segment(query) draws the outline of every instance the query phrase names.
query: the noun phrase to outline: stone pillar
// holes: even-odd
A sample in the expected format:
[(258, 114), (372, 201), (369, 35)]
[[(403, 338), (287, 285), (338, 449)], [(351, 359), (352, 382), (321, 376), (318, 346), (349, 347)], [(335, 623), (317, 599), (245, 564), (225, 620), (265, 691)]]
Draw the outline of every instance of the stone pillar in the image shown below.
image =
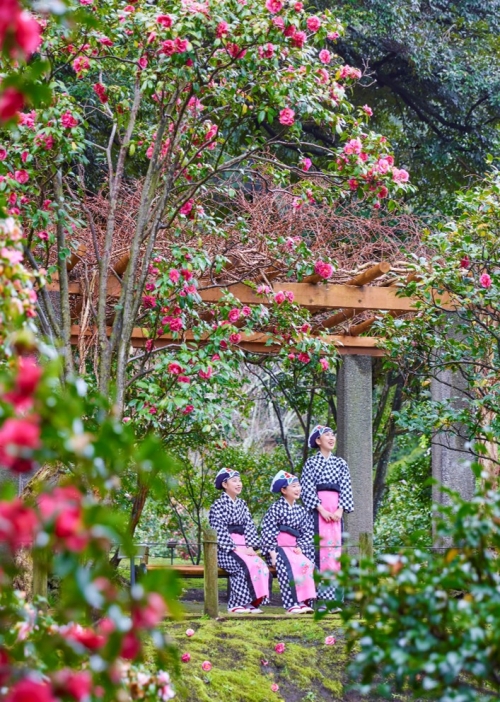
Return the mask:
[(348, 551), (354, 555), (361, 553), (365, 555), (371, 554), (373, 542), (373, 469), (372, 446), (372, 358), (368, 356), (347, 355), (342, 358), (337, 384), (337, 455), (345, 459), (349, 467), (352, 481), (354, 504), (354, 512), (346, 516), (344, 528), (348, 535)]
[[(459, 493), (463, 499), (467, 500), (473, 498), (475, 487), (475, 477), (471, 469), (472, 456), (466, 445), (468, 440), (463, 427), (457, 423), (452, 434), (443, 432), (436, 434), (432, 442), (432, 478), (438, 482), (432, 486), (432, 499), (435, 504), (450, 505), (450, 497), (440, 489), (441, 485)], [(458, 411), (468, 401), (463, 393), (466, 389), (463, 375), (449, 370), (442, 370), (438, 376), (431, 381), (431, 396), (433, 401), (445, 403)], [(435, 545), (446, 546), (452, 544), (438, 543), (433, 525), (433, 540)]]

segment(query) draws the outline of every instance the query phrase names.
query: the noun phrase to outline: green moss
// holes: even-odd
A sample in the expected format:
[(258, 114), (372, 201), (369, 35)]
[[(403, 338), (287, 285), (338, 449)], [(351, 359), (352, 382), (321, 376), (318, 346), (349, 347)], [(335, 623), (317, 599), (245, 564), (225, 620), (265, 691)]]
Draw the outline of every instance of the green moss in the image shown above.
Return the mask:
[[(189, 652), (192, 659), (187, 663), (181, 663), (180, 673), (175, 680), (178, 700), (184, 702), (269, 702), (283, 700), (287, 702), (330, 701), (342, 700), (346, 678), (347, 655), (342, 632), (336, 619), (318, 622), (302, 619), (259, 620), (255, 619), (216, 621), (200, 619), (188, 623), (167, 623), (164, 628), (178, 648), (180, 655)], [(333, 646), (326, 646), (323, 639), (330, 635), (334, 635), (338, 642)], [(206, 674), (200, 666), (206, 659), (212, 663), (212, 670)], [(273, 647), (279, 642), (285, 643), (285, 653), (277, 654)], [(197, 633), (191, 638), (186, 637), (185, 632), (189, 626)], [(272, 682), (280, 686), (278, 694), (271, 691)], [(268, 665), (262, 665), (262, 660), (268, 661)]]

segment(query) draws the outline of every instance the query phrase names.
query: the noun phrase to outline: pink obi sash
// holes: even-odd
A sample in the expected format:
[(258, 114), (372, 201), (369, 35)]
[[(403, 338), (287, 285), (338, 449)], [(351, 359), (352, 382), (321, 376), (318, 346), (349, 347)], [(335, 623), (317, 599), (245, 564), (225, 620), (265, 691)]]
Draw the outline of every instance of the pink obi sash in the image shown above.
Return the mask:
[[(341, 566), (339, 560), (341, 554), (342, 534), (342, 530), (341, 521), (334, 521), (326, 522), (319, 513), (315, 510), (314, 520), (316, 533), (319, 534), (320, 542), (319, 553), (317, 553), (316, 564), (321, 573), (327, 571), (334, 572), (338, 572)], [(337, 511), (339, 500), (339, 493), (331, 490), (319, 490), (317, 493), (323, 507), (331, 513)]]
[(292, 550), (297, 547), (297, 537), (289, 533), (281, 531), (277, 537), (277, 541), (280, 553), (286, 567), (293, 598), (296, 603), (303, 602), (317, 597), (316, 588), (313, 575), (314, 571), (314, 565), (303, 553), (297, 554)]
[(244, 534), (231, 533), (231, 537), (236, 546), (236, 548), (233, 554), (246, 568), (247, 581), (250, 591), (253, 596), (252, 601), (269, 596), (269, 570), (267, 565), (259, 556), (255, 555), (251, 556), (244, 553), (246, 546), (245, 538)]

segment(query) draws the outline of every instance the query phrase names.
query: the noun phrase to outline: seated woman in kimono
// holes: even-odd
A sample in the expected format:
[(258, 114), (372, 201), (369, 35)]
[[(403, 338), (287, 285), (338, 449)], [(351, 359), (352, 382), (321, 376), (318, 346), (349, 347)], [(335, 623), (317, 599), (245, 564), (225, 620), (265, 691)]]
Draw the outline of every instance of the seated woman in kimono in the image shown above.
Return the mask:
[(222, 494), (212, 505), (209, 512), (209, 524), (217, 533), (217, 541), (218, 565), (229, 573), (229, 591), (228, 612), (237, 614), (260, 613), (259, 605), (269, 596), (269, 570), (265, 562), (256, 554), (254, 549), (259, 547), (259, 538), (249, 510), (245, 502), (238, 497), (242, 489), (242, 484), (239, 472), (224, 468), (218, 472), (215, 482), (216, 488), (222, 490)]
[(314, 611), (309, 604), (316, 598), (316, 589), (313, 576), (314, 568), (314, 547), (313, 542), (314, 530), (312, 518), (307, 509), (297, 503), (301, 493), (301, 487), (297, 477), (284, 471), (278, 471), (272, 482), (271, 491), (281, 495), (280, 499), (270, 507), (263, 519), (261, 529), (261, 551), (276, 568), (283, 604), (289, 614), (300, 614)]

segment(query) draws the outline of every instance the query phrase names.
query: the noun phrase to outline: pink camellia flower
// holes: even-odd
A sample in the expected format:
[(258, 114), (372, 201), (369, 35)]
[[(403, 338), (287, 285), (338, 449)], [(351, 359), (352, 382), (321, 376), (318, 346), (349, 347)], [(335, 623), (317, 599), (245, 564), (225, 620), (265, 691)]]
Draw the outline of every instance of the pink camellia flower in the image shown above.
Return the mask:
[(204, 661), (201, 666), (202, 670), (207, 672), (211, 670), (212, 668), (212, 664), (208, 661)]
[(7, 87), (0, 95), (0, 121), (7, 121), (16, 115), (23, 107), (25, 102), (25, 98), (23, 94), (15, 88), (11, 87)]
[(151, 295), (144, 295), (142, 299), (142, 305), (145, 309), (150, 310), (154, 309), (156, 306), (156, 299)]
[(322, 50), (321, 50), (319, 54), (319, 58), (322, 63), (326, 65), (330, 63), (332, 59), (332, 55), (328, 50), (324, 49)]
[(274, 26), (275, 26), (279, 29), (284, 30), (285, 26), (284, 21), (285, 20), (281, 17), (278, 16), (273, 18), (272, 22)]
[(325, 279), (327, 279), (331, 277), (334, 271), (333, 267), (331, 264), (321, 261), (315, 263), (314, 270), (316, 274)]
[(383, 199), (387, 197), (389, 193), (389, 191), (387, 187), (385, 186), (381, 186), (377, 193), (377, 196), (379, 199)]
[(295, 360), (296, 357), (295, 353), (291, 352), (286, 356), (291, 360)]
[(256, 292), (258, 294), (269, 294), (271, 291), (270, 287), (266, 285), (262, 284), (257, 287)]
[(265, 8), (272, 14), (276, 14), (280, 12), (283, 8), (283, 4), (282, 0), (266, 0)]
[(188, 628), (185, 633), (187, 635), (185, 636), (191, 637), (195, 635), (195, 631), (191, 628)]
[(186, 663), (190, 661), (191, 659), (191, 657), (190, 653), (186, 652), (187, 653), (182, 654), (181, 659), (182, 662)]
[(273, 683), (270, 688), (272, 692), (278, 692), (279, 690), (279, 685), (277, 683)]
[(5, 247), (0, 250), (0, 256), (5, 259), (9, 261), (13, 265), (20, 263), (23, 259), (23, 253), (15, 249), (9, 249)]
[(19, 113), (19, 125), (24, 126), (29, 129), (34, 128), (36, 119), (36, 111), (33, 110), (27, 113)]
[(349, 154), (360, 154), (362, 150), (362, 144), (360, 138), (356, 138), (350, 140), (344, 147), (344, 153)]
[(327, 371), (329, 368), (329, 363), (327, 359), (323, 358), (321, 358), (319, 362), (321, 366), (323, 371)]
[(78, 121), (68, 109), (61, 117), (61, 123), (63, 127), (71, 129), (72, 128), (76, 127), (78, 125)]
[(132, 611), (132, 620), (134, 627), (150, 629), (158, 625), (167, 614), (167, 606), (162, 596), (156, 592), (150, 592), (147, 596), (147, 602), (134, 607)]
[(336, 643), (336, 639), (332, 636), (327, 636), (324, 641), (324, 644), (330, 646), (335, 644)]
[(298, 354), (297, 359), (301, 362), (305, 364), (309, 363), (311, 359), (310, 360), (310, 356), (307, 353), (303, 352), (302, 352)]
[(141, 56), (138, 62), (139, 67), (144, 70), (147, 67), (148, 63), (147, 57), (148, 56), (144, 55), (142, 56)]
[(162, 52), (168, 56), (171, 56), (176, 53), (176, 46), (174, 41), (169, 39), (162, 42), (161, 54)]
[(362, 110), (370, 117), (373, 115), (373, 111), (372, 108), (365, 104), (365, 105), (362, 106)]
[(275, 52), (275, 46), (271, 43), (267, 43), (266, 45), (258, 47), (258, 51), (260, 58), (262, 58), (269, 59), (273, 57)]
[(311, 329), (311, 325), (307, 322), (305, 322), (301, 327), (300, 329), (302, 333), (308, 333)]
[[(27, 57), (34, 53), (37, 49), (42, 41), (41, 36), (41, 26), (30, 13), (24, 11), (16, 14), (13, 24), (15, 44), (20, 49), (22, 54)], [(10, 55), (16, 55), (17, 51), (13, 50)]]
[(170, 330), (174, 332), (175, 332), (179, 331), (183, 329), (183, 322), (181, 318), (174, 318), (169, 322)]
[(179, 281), (180, 275), (179, 271), (176, 269), (171, 269), (169, 272), (169, 278), (171, 282), (176, 283)]
[(176, 52), (179, 53), (183, 53), (187, 51), (189, 47), (189, 41), (186, 39), (181, 39), (177, 36), (175, 40)]
[(188, 376), (180, 375), (178, 377), (178, 382), (186, 384), (190, 384), (191, 381), (189, 377)]
[(93, 685), (92, 675), (89, 670), (80, 671), (76, 671), (68, 669), (62, 669), (53, 674), (52, 678), (52, 682), (55, 692), (61, 694), (66, 695), (79, 702), (81, 702), (90, 695)]
[(226, 50), (231, 57), (235, 59), (241, 59), (246, 55), (247, 51), (246, 49), (241, 49), (238, 44), (234, 43), (228, 43), (226, 46)]
[[(36, 450), (40, 445), (40, 426), (27, 418), (8, 418), (4, 423), (0, 429), (0, 465), (7, 467), (20, 472), (15, 459), (23, 449)], [(25, 466), (23, 462), (19, 467)]]
[(492, 286), (492, 281), (490, 275), (486, 273), (483, 273), (480, 278), (480, 284), (483, 288), (488, 289)]
[(280, 642), (275, 645), (274, 649), (276, 653), (280, 654), (284, 653), (285, 649), (286, 648), (284, 643)]
[(286, 300), (285, 293), (281, 291), (278, 291), (274, 296), (274, 300), (277, 304), (281, 304)]
[(294, 299), (294, 293), (291, 291), (285, 291), (285, 297), (288, 302), (293, 303)]
[(78, 78), (81, 77), (84, 71), (88, 70), (90, 67), (90, 61), (87, 57), (83, 56), (79, 56), (73, 61), (72, 66)]
[(175, 362), (170, 362), (167, 368), (167, 369), (170, 374), (175, 375), (180, 375), (183, 373), (183, 369), (179, 364)]
[(321, 20), (316, 16), (309, 16), (306, 23), (307, 24), (307, 28), (312, 32), (317, 32), (321, 26)]
[(401, 169), (393, 168), (392, 177), (393, 177), (393, 181), (397, 183), (405, 183), (409, 181), (409, 174), (405, 169)]
[(244, 306), (241, 311), (241, 313), (244, 317), (248, 317), (251, 315), (252, 311), (250, 307), (248, 306)]
[(154, 347), (154, 343), (153, 339), (148, 339), (145, 345), (146, 351), (150, 352), (152, 351)]
[(269, 661), (265, 659), (261, 659), (261, 661), (260, 661), (262, 666), (267, 666), (269, 665)]
[(166, 28), (168, 28), (172, 27), (173, 21), (172, 17), (170, 15), (166, 14), (162, 14), (162, 15), (157, 16), (156, 20), (158, 24)]
[(209, 366), (207, 370), (207, 371), (200, 370), (199, 373), (199, 377), (206, 380), (210, 379), (210, 378), (212, 375), (213, 371), (212, 367)]
[(186, 282), (190, 281), (193, 277), (193, 273), (191, 270), (184, 268), (182, 269), (181, 270), (181, 274), (184, 279)]
[(193, 199), (189, 199), (188, 201), (183, 204), (179, 211), (180, 215), (188, 215), (192, 211), (194, 203)]
[(128, 660), (132, 660), (136, 658), (139, 654), (141, 649), (141, 642), (133, 631), (129, 631), (123, 638), (120, 652), (120, 656)]
[(460, 267), (464, 269), (468, 269), (470, 265), (470, 260), (468, 256), (467, 255), (463, 257), (460, 262)]
[(300, 12), (302, 11), (304, 6), (302, 2), (296, 2), (293, 7), (296, 12)]
[(4, 147), (0, 147), (0, 161), (2, 161), (6, 159), (7, 157), (7, 152), (5, 148)]
[(234, 344), (236, 345), (240, 343), (241, 339), (241, 334), (237, 333), (234, 333), (230, 335), (229, 338), (230, 343)]
[(16, 170), (14, 174), (14, 177), (16, 181), (20, 184), (24, 184), (28, 182), (29, 178), (29, 174), (26, 170), (22, 169), (20, 170)]
[(307, 34), (303, 31), (298, 31), (296, 32), (295, 32), (292, 38), (292, 44), (296, 47), (300, 49), (302, 48), (305, 43), (307, 39)]
[(282, 125), (287, 126), (292, 126), (295, 121), (295, 111), (289, 108), (285, 108), (280, 111), (279, 116), (279, 121)]
[(188, 405), (182, 410), (182, 414), (186, 415), (191, 413), (194, 409), (194, 406), (192, 405)]
[(24, 678), (13, 685), (10, 689), (5, 698), (5, 702), (56, 702), (56, 698), (53, 694), (51, 687), (46, 683), (36, 681), (28, 678)]
[(235, 308), (229, 312), (228, 318), (229, 322), (233, 323), (237, 321), (240, 317), (241, 314), (239, 309)]
[(307, 172), (308, 171), (309, 171), (312, 166), (312, 160), (306, 157), (302, 160), (301, 165), (302, 170)]
[(229, 30), (229, 26), (227, 22), (223, 21), (221, 21), (218, 25), (216, 29), (216, 37), (218, 38), (222, 38), (227, 35)]

